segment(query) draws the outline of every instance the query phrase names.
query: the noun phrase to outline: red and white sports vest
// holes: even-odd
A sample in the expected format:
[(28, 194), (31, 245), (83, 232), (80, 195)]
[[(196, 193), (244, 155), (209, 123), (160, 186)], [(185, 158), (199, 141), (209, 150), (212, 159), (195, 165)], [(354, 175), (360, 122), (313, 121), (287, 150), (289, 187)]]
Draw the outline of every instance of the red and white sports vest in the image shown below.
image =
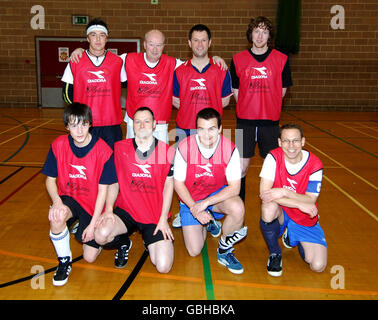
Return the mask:
[(74, 97), (74, 101), (88, 105), (92, 112), (93, 126), (103, 126), (118, 125), (122, 123), (122, 112), (120, 99), (121, 97), (121, 88), (120, 75), (123, 63), (121, 58), (107, 50), (104, 60), (100, 66), (95, 66), (87, 55), (83, 53), (83, 58), (77, 63), (70, 62), (70, 66), (73, 74)]
[(133, 139), (127, 139), (115, 143), (114, 150), (114, 157), (119, 186), (119, 193), (115, 205), (121, 208), (130, 214), (135, 221), (146, 224), (157, 224), (159, 221), (163, 204), (163, 192), (166, 179), (170, 169), (174, 154), (174, 149), (160, 140), (151, 155), (147, 160), (141, 160), (136, 153), (134, 148)]
[(214, 63), (212, 58), (210, 58), (210, 62), (211, 66), (203, 73), (198, 72), (191, 66), (191, 60), (187, 61), (176, 69), (176, 76), (180, 86), (180, 106), (177, 115), (176, 121), (178, 126), (183, 129), (196, 129), (196, 124), (195, 122), (197, 113), (203, 109), (209, 107), (216, 109), (222, 117), (223, 112), (222, 101), (222, 87), (227, 71), (228, 70), (222, 70)]
[(267, 58), (262, 62), (255, 61), (248, 49), (237, 54), (233, 57), (236, 73), (239, 78), (239, 90), (236, 108), (237, 117), (242, 119), (259, 120), (266, 120), (279, 121), (282, 104), (282, 72), (287, 60), (287, 56), (277, 50), (273, 49)]
[(100, 137), (93, 147), (85, 157), (81, 158), (76, 157), (72, 151), (69, 142), (68, 135), (64, 135), (55, 139), (52, 144), (52, 149), (57, 161), (58, 174), (57, 183), (59, 196), (64, 195), (74, 198), (83, 208), (88, 214), (93, 215), (98, 193), (98, 187), (104, 165), (112, 155), (112, 150)]
[(169, 123), (172, 110), (172, 104), (173, 76), (177, 60), (162, 53), (159, 63), (154, 68), (150, 68), (145, 62), (143, 53), (127, 53), (125, 67), (128, 80), (126, 107), (127, 114), (131, 119), (138, 108), (146, 106), (152, 110), (157, 123)]
[[(322, 169), (323, 167), (321, 160), (310, 152), (308, 160), (300, 171), (294, 175), (290, 175), (287, 170), (285, 164), (284, 154), (281, 148), (276, 148), (270, 152), (276, 161), (276, 167), (275, 180), (272, 188), (286, 188), (299, 194), (305, 194), (308, 184), (310, 175)], [(318, 215), (313, 218), (296, 208), (292, 208), (281, 206), (292, 220), (301, 225), (306, 226), (314, 226), (318, 220)]]
[(190, 193), (194, 201), (198, 201), (207, 197), (212, 193), (218, 190), (225, 185), (227, 185), (226, 170), (228, 164), (234, 151), (235, 147), (234, 143), (221, 135), (218, 145), (212, 157), (208, 159), (204, 158), (201, 153), (196, 142), (195, 135), (192, 135), (180, 142), (178, 149), (183, 158), (187, 162), (187, 167), (185, 185)]

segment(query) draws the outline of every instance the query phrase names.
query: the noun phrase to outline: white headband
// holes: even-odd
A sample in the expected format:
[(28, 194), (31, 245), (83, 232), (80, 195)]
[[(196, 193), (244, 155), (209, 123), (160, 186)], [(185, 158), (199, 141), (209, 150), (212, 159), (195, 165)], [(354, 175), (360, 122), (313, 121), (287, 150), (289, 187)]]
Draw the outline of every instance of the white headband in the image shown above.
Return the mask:
[(108, 32), (107, 28), (101, 25), (94, 25), (90, 26), (87, 30), (87, 34), (88, 36), (91, 32), (96, 30), (97, 31), (103, 31), (106, 35), (107, 36), (108, 36)]

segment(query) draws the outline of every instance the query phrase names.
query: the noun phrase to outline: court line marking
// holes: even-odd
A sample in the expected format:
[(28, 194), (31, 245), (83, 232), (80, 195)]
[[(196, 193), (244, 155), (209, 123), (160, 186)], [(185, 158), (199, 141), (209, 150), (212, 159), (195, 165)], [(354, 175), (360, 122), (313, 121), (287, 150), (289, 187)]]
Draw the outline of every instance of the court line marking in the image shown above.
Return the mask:
[(2, 161), (1, 163), (0, 161), (0, 166), (15, 167), (15, 166), (20, 167), (27, 167), (42, 168), (44, 164), (44, 162), (16, 162)]
[(31, 133), (30, 132), (35, 130), (53, 121), (54, 120), (48, 120), (48, 121), (41, 124), (37, 126), (27, 130), (28, 131), (19, 134), (15, 136), (14, 136), (11, 138), (2, 142), (0, 142), (0, 145), (2, 145), (15, 139), (27, 133)]
[(144, 250), (143, 254), (142, 255), (135, 266), (130, 274), (124, 283), (115, 295), (112, 300), (120, 300), (124, 295), (135, 279), (138, 274), (140, 270), (143, 266), (149, 254), (148, 250)]
[(215, 284), (219, 285), (223, 285), (237, 287), (244, 287), (258, 289), (278, 290), (285, 291), (301, 292), (318, 293), (325, 294), (348, 295), (352, 295), (373, 296), (378, 296), (378, 291), (364, 291), (360, 290), (334, 289), (317, 288), (309, 287), (303, 287), (280, 285), (262, 284), (256, 283), (242, 282), (238, 282), (223, 280), (215, 280)]
[[(25, 277), (14, 280), (4, 283), (0, 284), (0, 288), (2, 288), (17, 284), (23, 282), (30, 280), (34, 278), (38, 278), (39, 277), (55, 271), (57, 267), (57, 265), (49, 269), (43, 271), (37, 274), (33, 274)], [(83, 257), (83, 255), (80, 256), (73, 259), (72, 260), (72, 264), (82, 259)]]
[(31, 122), (35, 120), (39, 120), (37, 119), (33, 119), (28, 121), (27, 121), (20, 124), (14, 127), (12, 127), (4, 131), (0, 132), (0, 135), (12, 130), (13, 130), (22, 126)]
[(315, 125), (310, 122), (303, 119), (297, 116), (296, 115), (286, 111), (287, 114), (312, 127), (315, 128), (320, 131), (325, 133), (334, 138), (341, 141), (342, 142), (351, 146), (354, 148), (359, 150), (365, 153), (374, 157), (374, 158), (378, 158), (378, 156), (359, 147), (351, 143), (346, 140), (335, 135)]
[[(214, 283), (217, 285), (223, 285), (235, 287), (247, 287), (257, 289), (262, 289), (286, 291), (316, 293), (342, 295), (378, 296), (378, 291), (351, 290), (343, 289), (338, 290), (321, 288), (303, 287), (280, 285), (275, 285), (258, 283), (248, 282), (240, 282), (214, 279)], [(141, 272), (138, 274), (142, 277), (146, 277), (156, 279), (166, 279), (176, 281), (178, 280), (183, 281), (203, 284), (205, 279), (191, 277), (145, 272)], [(2, 255), (25, 259), (34, 261), (50, 263), (56, 265), (56, 260), (47, 258), (39, 257), (13, 252), (2, 250), (0, 248), (0, 254)], [(88, 264), (75, 263), (75, 266), (83, 269), (89, 269), (113, 273), (129, 274), (130, 271), (123, 269), (119, 269)]]
[(209, 258), (207, 244), (205, 240), (204, 245), (202, 251), (202, 260), (204, 276), (206, 293), (207, 300), (215, 300), (215, 298), (213, 284), (211, 273), (211, 270)]
[(316, 147), (307, 141), (306, 140), (306, 144), (310, 146), (318, 152), (320, 153), (337, 164), (339, 166), (355, 176), (367, 184), (371, 187), (376, 190), (378, 190), (378, 187), (353, 171), (342, 164)]
[(359, 124), (363, 127), (367, 128), (371, 130), (378, 131), (378, 128), (376, 127), (372, 127), (365, 124), (359, 122)]
[(31, 181), (38, 175), (42, 172), (42, 169), (41, 169), (38, 171), (32, 176), (22, 184), (14, 190), (7, 196), (2, 200), (0, 202), (0, 206), (4, 203), (15, 194)]
[(366, 133), (356, 128), (354, 128), (345, 124), (339, 122), (335, 122), (339, 125), (342, 126), (351, 130), (353, 130), (359, 133), (372, 138), (374, 139), (378, 139), (378, 137), (373, 136)]
[(22, 166), (20, 167), (16, 170), (11, 173), (7, 176), (1, 180), (0, 181), (0, 185), (11, 178), (11, 177), (15, 175), (19, 172), (25, 168), (25, 167)]
[(24, 127), (26, 135), (25, 139), (21, 146), (20, 146), (16, 152), (15, 152), (1, 163), (4, 163), (8, 161), (14, 157), (25, 147), (29, 140), (30, 136), (29, 130), (27, 126), (23, 123), (17, 119), (12, 117), (8, 117), (14, 120), (19, 123), (20, 123), (20, 125)]
[(339, 186), (329, 178), (327, 176), (323, 175), (324, 179), (331, 183), (332, 187), (333, 186), (339, 191), (352, 201), (354, 203), (358, 206), (369, 215), (378, 222), (378, 217), (375, 215), (352, 196)]

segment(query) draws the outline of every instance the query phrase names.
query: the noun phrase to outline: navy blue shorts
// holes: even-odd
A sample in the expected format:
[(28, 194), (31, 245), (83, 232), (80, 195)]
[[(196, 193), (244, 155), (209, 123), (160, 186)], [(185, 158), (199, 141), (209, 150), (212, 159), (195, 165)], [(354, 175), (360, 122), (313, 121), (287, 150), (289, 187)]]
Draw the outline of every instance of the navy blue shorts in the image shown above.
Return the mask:
[(144, 243), (147, 248), (149, 245), (164, 239), (163, 233), (159, 230), (156, 235), (153, 235), (157, 225), (155, 224), (146, 224), (140, 223), (134, 220), (131, 215), (120, 207), (115, 207), (113, 211), (115, 215), (119, 217), (126, 227), (129, 235), (138, 230), (141, 232)]
[(115, 125), (111, 126), (105, 126), (91, 127), (90, 133), (97, 137), (102, 138), (114, 151), (114, 143), (123, 139), (123, 135), (121, 126), (119, 125)]
[(96, 240), (92, 240), (85, 243), (82, 242), (82, 236), (83, 232), (91, 222), (92, 216), (82, 208), (82, 207), (73, 197), (63, 195), (59, 197), (62, 199), (63, 204), (70, 208), (71, 211), (73, 216), (73, 220), (79, 220), (79, 224), (77, 232), (75, 233), (75, 237), (78, 241), (82, 243), (98, 249), (101, 246), (94, 241)]
[(265, 158), (268, 153), (272, 150), (278, 147), (279, 125), (263, 126), (252, 126), (247, 124), (245, 120), (241, 119), (242, 120), (237, 119), (236, 129), (235, 144), (239, 151), (241, 158), (250, 158), (254, 156), (255, 152), (256, 144), (258, 145), (261, 157)]

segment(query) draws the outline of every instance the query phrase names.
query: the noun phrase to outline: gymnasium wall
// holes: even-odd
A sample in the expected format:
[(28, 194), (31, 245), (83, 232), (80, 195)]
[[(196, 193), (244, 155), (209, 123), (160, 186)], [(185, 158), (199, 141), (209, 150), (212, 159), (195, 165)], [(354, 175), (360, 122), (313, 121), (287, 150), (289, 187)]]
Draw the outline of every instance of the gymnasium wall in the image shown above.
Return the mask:
[[(0, 0), (0, 107), (37, 107), (36, 67), (35, 56), (35, 36), (84, 36), (85, 26), (72, 26), (72, 14), (88, 15), (92, 18), (100, 16), (107, 22), (111, 32), (110, 36), (116, 38), (143, 37), (145, 32), (152, 28), (160, 29), (166, 34), (167, 42), (165, 53), (183, 59), (190, 56), (187, 43), (187, 34), (191, 26), (197, 23), (207, 24), (213, 32), (213, 43), (210, 54), (222, 56), (229, 65), (233, 54), (247, 48), (245, 33), (250, 18), (259, 15), (265, 15), (275, 21), (278, 1), (272, 0), (159, 0), (159, 5), (152, 5), (151, 0), (61, 1), (56, 0), (42, 1)], [(289, 89), (284, 102), (284, 108), (292, 109), (376, 111), (378, 104), (378, 4), (376, 0), (310, 0), (302, 0), (301, 46), (298, 54), (290, 56), (294, 85)], [(330, 9), (335, 5), (341, 5), (345, 10), (345, 28), (333, 30), (330, 23), (334, 15)], [(35, 14), (31, 12), (31, 8), (36, 5), (42, 6), (45, 13), (44, 29), (33, 30), (30, 23)]]

